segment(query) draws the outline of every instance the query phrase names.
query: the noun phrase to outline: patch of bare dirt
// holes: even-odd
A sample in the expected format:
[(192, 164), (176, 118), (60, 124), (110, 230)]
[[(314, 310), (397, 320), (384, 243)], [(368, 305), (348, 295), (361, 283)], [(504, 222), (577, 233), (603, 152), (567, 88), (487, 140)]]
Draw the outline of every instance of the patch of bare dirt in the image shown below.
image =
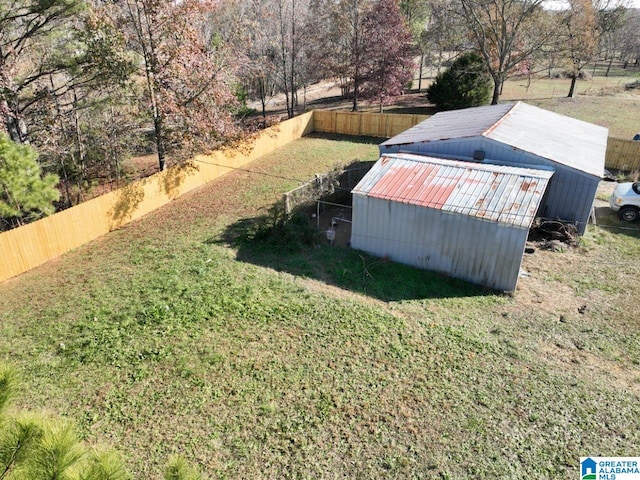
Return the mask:
[(545, 357), (548, 363), (562, 366), (565, 371), (570, 372), (577, 378), (583, 377), (593, 379), (593, 383), (614, 386), (619, 390), (629, 392), (640, 397), (640, 377), (637, 371), (622, 368), (618, 362), (612, 361), (576, 347), (541, 343), (539, 353)]
[(159, 171), (158, 157), (157, 154), (149, 154), (151, 155), (135, 156), (125, 161), (124, 166), (125, 174), (134, 179), (147, 177)]
[[(306, 110), (314, 109), (337, 110), (352, 110), (352, 100), (344, 98), (338, 82), (334, 80), (325, 80), (312, 85), (298, 92), (298, 105), (295, 113), (301, 113)], [(384, 113), (424, 114), (429, 115), (435, 113), (434, 107), (428, 103), (424, 90), (428, 84), (424, 81), (423, 92), (412, 90), (394, 98), (393, 104), (384, 107)], [(283, 93), (270, 98), (266, 106), (266, 111), (271, 115), (279, 114), (281, 119), (286, 119), (286, 99)], [(379, 105), (359, 101), (358, 110), (366, 112), (370, 111), (379, 112)], [(247, 107), (255, 109), (257, 115), (261, 115), (262, 109), (261, 101), (253, 101), (248, 103)]]

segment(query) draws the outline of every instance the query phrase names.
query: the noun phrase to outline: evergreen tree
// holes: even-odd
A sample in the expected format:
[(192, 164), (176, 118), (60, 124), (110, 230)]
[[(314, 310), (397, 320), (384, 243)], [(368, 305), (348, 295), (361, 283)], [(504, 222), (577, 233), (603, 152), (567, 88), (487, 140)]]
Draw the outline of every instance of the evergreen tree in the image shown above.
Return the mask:
[(438, 75), (433, 83), (427, 90), (427, 99), (440, 109), (447, 110), (478, 106), (487, 104), (490, 98), (491, 86), (491, 78), (488, 73), (483, 59), (477, 53), (471, 52), (460, 57), (446, 70)]
[(29, 145), (12, 142), (6, 134), (0, 134), (0, 218), (10, 227), (20, 226), (27, 221), (31, 221), (54, 212), (53, 202), (59, 199), (60, 194), (55, 187), (58, 182), (58, 177), (53, 174), (42, 175), (41, 168), (37, 161), (37, 152)]
[[(132, 476), (127, 470), (120, 455), (112, 449), (100, 451), (89, 448), (78, 437), (74, 425), (64, 420), (32, 412), (14, 410), (11, 407), (18, 390), (17, 375), (12, 367), (0, 363), (0, 480), (131, 480)], [(180, 457), (175, 457), (169, 462), (164, 474), (164, 480), (201, 480), (202, 476), (197, 470)]]

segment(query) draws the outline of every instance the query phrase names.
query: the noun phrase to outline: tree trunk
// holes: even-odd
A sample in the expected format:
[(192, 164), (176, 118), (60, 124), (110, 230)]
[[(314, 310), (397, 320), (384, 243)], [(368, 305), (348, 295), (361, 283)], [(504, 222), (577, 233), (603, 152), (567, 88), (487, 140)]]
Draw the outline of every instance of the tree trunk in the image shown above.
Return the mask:
[(424, 53), (421, 53), (420, 60), (419, 72), (418, 87), (418, 93), (421, 93), (422, 87), (423, 68), (424, 66), (424, 57), (425, 57)]
[[(63, 182), (61, 182), (63, 186), (66, 200), (65, 202), (66, 208), (70, 208), (73, 205), (71, 197), (71, 193), (69, 187), (69, 182), (67, 170), (66, 163), (64, 159), (64, 155), (61, 155), (61, 168), (63, 176)], [(73, 153), (72, 156), (73, 158)]]
[(82, 135), (78, 110), (78, 99), (76, 91), (74, 87), (73, 92), (73, 99), (75, 138), (77, 145), (79, 159), (80, 173), (77, 180), (78, 186), (78, 192), (77, 203), (80, 203), (83, 199), (83, 194), (82, 187), (86, 173), (86, 160), (84, 144), (82, 140)]
[(164, 132), (163, 131), (163, 123), (160, 115), (155, 115), (153, 121), (154, 119), (154, 129), (156, 144), (159, 166), (159, 170), (163, 171), (165, 167), (165, 155), (166, 157), (165, 147), (163, 139)]
[(4, 111), (4, 124), (11, 140), (16, 143), (25, 143), (26, 139), (26, 128), (23, 122), (20, 121), (19, 117), (10, 106), (6, 100), (3, 100), (0, 109)]
[(148, 72), (147, 74), (147, 80), (152, 106), (154, 130), (159, 166), (159, 171), (163, 171), (165, 167), (165, 154), (166, 156), (164, 140), (164, 127), (162, 117), (158, 103), (158, 99), (156, 95), (155, 88)]
[(355, 74), (354, 72), (353, 95), (352, 112), (356, 112), (358, 109), (358, 103), (359, 81), (360, 83), (359, 74), (359, 70), (357, 65), (356, 64)]
[(577, 81), (577, 73), (573, 73), (571, 77), (571, 83), (569, 92), (567, 96), (567, 98), (572, 98), (574, 97), (575, 89)]
[(358, 111), (358, 100), (357, 96), (358, 92), (358, 88), (357, 85), (354, 85), (353, 98), (352, 107), (351, 111), (354, 112)]
[(159, 167), (159, 171), (163, 171), (165, 167), (165, 159), (164, 128), (160, 104), (161, 98), (157, 89), (155, 74), (157, 70), (157, 60), (155, 57), (155, 51), (152, 41), (151, 46), (152, 53), (144, 52), (145, 74), (148, 92), (150, 97), (155, 139), (157, 151)]
[(613, 60), (613, 56), (609, 61), (606, 72), (605, 77), (608, 77), (609, 75)]
[(306, 112), (307, 108), (307, 87), (306, 82), (304, 82), (303, 91), (303, 107), (302, 111), (305, 112)]
[(493, 94), (491, 102), (491, 105), (497, 105), (499, 101), (501, 91), (503, 82), (502, 78), (498, 76), (497, 76), (493, 78), (494, 82), (494, 87)]
[(262, 77), (258, 81), (258, 87), (261, 104), (262, 110), (262, 114), (263, 120), (266, 125), (266, 100), (267, 92), (266, 83)]
[(297, 97), (296, 74), (295, 76), (296, 68), (297, 44), (295, 23), (296, 21), (296, 1), (292, 0), (291, 7), (291, 40), (290, 63), (290, 77), (291, 99), (291, 106), (289, 118), (293, 118), (295, 114), (295, 108), (298, 103)]

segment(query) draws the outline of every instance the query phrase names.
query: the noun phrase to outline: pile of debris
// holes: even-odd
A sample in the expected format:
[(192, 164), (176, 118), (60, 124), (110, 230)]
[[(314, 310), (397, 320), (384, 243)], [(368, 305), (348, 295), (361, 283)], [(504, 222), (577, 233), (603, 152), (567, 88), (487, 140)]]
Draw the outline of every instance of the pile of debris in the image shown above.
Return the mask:
[(574, 247), (578, 245), (578, 236), (577, 227), (573, 224), (567, 223), (557, 220), (542, 220), (540, 219), (535, 222), (530, 231), (529, 237), (529, 241), (535, 243), (537, 247), (543, 250), (560, 251), (566, 249), (567, 246)]
[(625, 89), (628, 90), (632, 90), (640, 88), (640, 80), (638, 80), (625, 84)]

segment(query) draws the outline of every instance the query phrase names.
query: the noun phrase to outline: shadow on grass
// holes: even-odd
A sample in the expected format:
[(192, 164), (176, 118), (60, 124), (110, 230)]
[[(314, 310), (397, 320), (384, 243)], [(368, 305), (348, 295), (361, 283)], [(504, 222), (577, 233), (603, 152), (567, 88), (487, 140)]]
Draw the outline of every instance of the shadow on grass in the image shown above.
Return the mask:
[[(432, 115), (438, 112), (438, 109), (433, 105), (429, 103), (426, 97), (426, 91), (419, 92), (415, 89), (406, 92), (406, 95), (399, 96), (394, 98), (394, 103), (384, 107), (383, 113)], [(329, 96), (313, 100), (307, 103), (308, 108), (316, 108), (326, 110), (330, 110), (351, 111), (353, 100), (342, 96)], [(363, 102), (359, 102), (359, 111), (370, 111), (374, 113), (378, 113), (378, 105), (375, 103)]]
[(424, 115), (431, 116), (440, 111), (437, 108), (431, 105), (421, 106), (414, 106), (414, 107), (398, 105), (399, 106), (392, 106), (384, 108), (384, 113), (389, 114), (411, 114)]
[(351, 143), (378, 145), (388, 139), (387, 138), (366, 136), (355, 136), (340, 134), (334, 134), (326, 133), (314, 132), (304, 136), (307, 138), (319, 138), (334, 141), (343, 141)]
[(269, 222), (269, 216), (242, 219), (228, 226), (221, 236), (208, 239), (205, 243), (231, 246), (237, 249), (237, 260), (269, 268), (301, 277), (318, 280), (327, 284), (386, 301), (482, 296), (497, 294), (494, 291), (433, 272), (419, 269), (378, 258), (350, 248), (330, 245), (318, 233), (314, 246), (283, 242), (279, 238), (259, 239), (252, 232), (259, 231), (264, 222)]

